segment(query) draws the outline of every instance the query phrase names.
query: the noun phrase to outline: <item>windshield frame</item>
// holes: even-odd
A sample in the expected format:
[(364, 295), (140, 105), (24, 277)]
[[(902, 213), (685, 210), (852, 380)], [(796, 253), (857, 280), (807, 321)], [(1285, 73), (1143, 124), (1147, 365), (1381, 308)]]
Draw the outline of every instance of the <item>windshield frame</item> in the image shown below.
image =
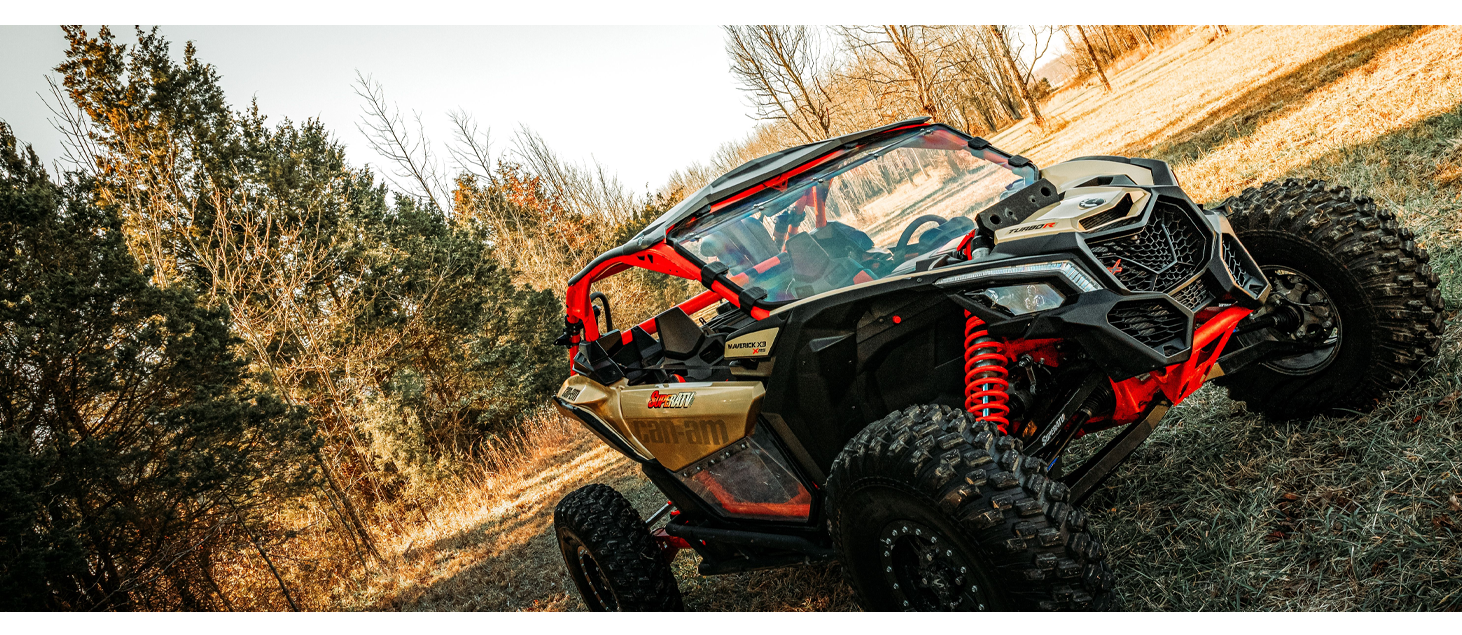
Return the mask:
[[(702, 271), (703, 282), (709, 277), (724, 284), (740, 298), (745, 310), (757, 307), (771, 310), (838, 291), (849, 287), (840, 287), (809, 296), (774, 301), (747, 295), (745, 287), (726, 275), (720, 268), (708, 269), (709, 264), (700, 255), (677, 240), (677, 236), (724, 212), (735, 214), (737, 210), (776, 199), (784, 195), (789, 181), (826, 164), (873, 147), (880, 147), (878, 152), (867, 154), (864, 158), (847, 164), (819, 177), (828, 178), (844, 173), (875, 159), (888, 151), (896, 149), (934, 130), (946, 131), (965, 141), (979, 158), (1009, 171), (1028, 185), (1040, 179), (1040, 170), (1030, 160), (1001, 151), (982, 138), (974, 137), (941, 122), (900, 128), (848, 144), (785, 171), (759, 184), (752, 184), (748, 188), (693, 213), (665, 228), (664, 242)], [(860, 284), (872, 284), (880, 280), (874, 280)]]

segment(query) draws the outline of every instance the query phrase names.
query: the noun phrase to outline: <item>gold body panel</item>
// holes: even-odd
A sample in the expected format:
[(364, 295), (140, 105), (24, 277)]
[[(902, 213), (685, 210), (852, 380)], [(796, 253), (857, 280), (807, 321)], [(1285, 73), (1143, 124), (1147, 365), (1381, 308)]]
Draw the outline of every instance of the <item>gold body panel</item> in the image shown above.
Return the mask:
[(1041, 177), (1051, 182), (1060, 191), (1065, 191), (1098, 176), (1125, 175), (1138, 185), (1147, 186), (1153, 185), (1151, 171), (1143, 167), (1122, 162), (1093, 159), (1079, 159), (1056, 164), (1041, 170)]
[[(1131, 179), (1133, 183), (1143, 186), (1153, 186), (1151, 170), (1143, 167), (1122, 162), (1097, 159), (1078, 159), (1057, 164), (1041, 170), (1041, 177), (1051, 182), (1063, 195), (1063, 201), (1036, 212), (1019, 225), (995, 231), (996, 243), (1048, 236), (1062, 233), (1088, 231), (1098, 228), (1082, 228), (1081, 220), (1105, 212), (1117, 204), (1124, 193), (1132, 199), (1130, 216), (1140, 213), (1150, 195), (1144, 190), (1114, 186), (1098, 186), (1078, 187), (1097, 177), (1123, 175)], [(1104, 202), (1094, 207), (1082, 208), (1080, 202), (1099, 197)]]
[(582, 375), (572, 375), (561, 388), (558, 395), (575, 406), (588, 410), (610, 427), (632, 448), (646, 457), (656, 459), (668, 470), (678, 470), (743, 438), (752, 432), (765, 392), (762, 383), (757, 381), (695, 382), (629, 387), (624, 380), (605, 387)]
[[(1089, 231), (1080, 224), (1083, 220), (1112, 209), (1126, 196), (1131, 198), (1131, 208), (1123, 218), (1140, 214), (1150, 195), (1144, 190), (1116, 187), (1084, 187), (1067, 190), (1061, 202), (1038, 211), (1019, 225), (999, 230), (995, 234), (997, 243), (1052, 235), (1061, 233)], [(1098, 205), (1082, 209), (1081, 204), (1086, 201), (1099, 201)]]

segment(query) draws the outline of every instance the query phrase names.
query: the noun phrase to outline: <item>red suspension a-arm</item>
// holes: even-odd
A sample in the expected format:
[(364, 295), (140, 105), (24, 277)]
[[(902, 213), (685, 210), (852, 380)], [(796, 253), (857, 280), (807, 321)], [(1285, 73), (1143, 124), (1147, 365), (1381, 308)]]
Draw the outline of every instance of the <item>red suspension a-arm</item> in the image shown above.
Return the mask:
[(1122, 424), (1137, 420), (1160, 392), (1173, 405), (1180, 403), (1202, 386), (1226, 345), (1236, 325), (1253, 311), (1240, 307), (1229, 307), (1198, 326), (1193, 335), (1192, 352), (1188, 360), (1148, 374), (1112, 383), (1117, 404), (1110, 420), (1115, 424)]
[[(1159, 394), (1176, 406), (1202, 386), (1225, 347), (1236, 325), (1252, 312), (1249, 308), (1231, 307), (1218, 312), (1198, 326), (1193, 335), (1192, 354), (1188, 360), (1142, 376), (1111, 382), (1116, 402), (1114, 411), (1106, 420), (1108, 425), (1096, 429), (1129, 423), (1140, 418)], [(990, 421), (1008, 433), (1008, 366), (1021, 354), (1043, 350), (1056, 340), (1019, 341), (1003, 343), (989, 337), (982, 320), (966, 312), (964, 348), (965, 409), (983, 421)], [(1043, 357), (1042, 362), (1056, 365), (1055, 355), (1048, 361)]]

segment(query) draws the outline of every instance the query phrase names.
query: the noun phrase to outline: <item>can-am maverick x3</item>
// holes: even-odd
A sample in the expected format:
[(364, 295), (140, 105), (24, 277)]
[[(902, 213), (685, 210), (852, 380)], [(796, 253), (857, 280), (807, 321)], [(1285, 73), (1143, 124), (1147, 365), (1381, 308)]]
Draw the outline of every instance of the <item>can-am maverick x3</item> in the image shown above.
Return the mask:
[[(555, 511), (556, 532), (571, 575), (590, 609), (679, 609), (683, 604), (668, 562), (680, 548), (698, 552), (703, 575), (838, 559), (867, 610), (1099, 609), (1110, 604), (1113, 573), (1080, 505), (1153, 430), (1166, 411), (1213, 378), (1252, 410), (1273, 417), (1302, 417), (1332, 408), (1366, 409), (1406, 382), (1438, 348), (1442, 325), (1438, 280), (1410, 231), (1368, 199), (1316, 181), (1273, 182), (1207, 209), (1192, 202), (1163, 161), (1103, 156), (1077, 158), (1042, 169), (944, 125), (912, 120), (767, 155), (740, 166), (688, 197), (625, 244), (598, 257), (569, 281), (564, 345), (570, 349), (572, 373), (554, 399), (558, 408), (637, 463), (670, 501), (650, 522), (673, 508), (668, 524), (654, 532), (614, 489), (594, 484), (565, 496)], [(619, 331), (608, 324), (608, 300), (591, 285), (632, 266), (698, 281), (708, 290), (638, 325)], [(1104, 447), (1078, 466), (1063, 465), (1063, 453), (1077, 436), (1122, 427)]]

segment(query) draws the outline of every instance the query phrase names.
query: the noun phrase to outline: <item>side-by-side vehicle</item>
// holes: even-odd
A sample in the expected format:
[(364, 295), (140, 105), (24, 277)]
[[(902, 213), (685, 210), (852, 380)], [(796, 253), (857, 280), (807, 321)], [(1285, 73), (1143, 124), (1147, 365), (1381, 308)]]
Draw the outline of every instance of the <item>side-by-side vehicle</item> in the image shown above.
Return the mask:
[[(555, 509), (556, 532), (570, 573), (590, 609), (669, 610), (683, 606), (669, 563), (679, 549), (694, 549), (704, 575), (840, 560), (863, 607), (872, 610), (1099, 609), (1111, 605), (1114, 575), (1081, 505), (1162, 420), (1164, 413), (1212, 379), (1252, 411), (1276, 419), (1304, 417), (1337, 408), (1367, 410), (1409, 380), (1439, 348), (1443, 306), (1426, 253), (1392, 214), (1344, 188), (1293, 179), (1263, 185), (1208, 208), (1192, 201), (1163, 161), (1107, 156), (1080, 157), (1043, 168), (942, 124), (912, 120), (772, 153), (736, 168), (689, 196), (622, 246), (600, 255), (569, 281), (563, 345), (570, 351), (571, 374), (554, 399), (558, 408), (636, 463), (670, 502), (647, 522), (609, 486), (592, 485), (569, 494)], [(698, 281), (706, 290), (642, 323), (613, 328), (608, 298), (593, 285), (632, 267)], [(1068, 454), (1076, 438), (1110, 429), (1104, 447)]]

